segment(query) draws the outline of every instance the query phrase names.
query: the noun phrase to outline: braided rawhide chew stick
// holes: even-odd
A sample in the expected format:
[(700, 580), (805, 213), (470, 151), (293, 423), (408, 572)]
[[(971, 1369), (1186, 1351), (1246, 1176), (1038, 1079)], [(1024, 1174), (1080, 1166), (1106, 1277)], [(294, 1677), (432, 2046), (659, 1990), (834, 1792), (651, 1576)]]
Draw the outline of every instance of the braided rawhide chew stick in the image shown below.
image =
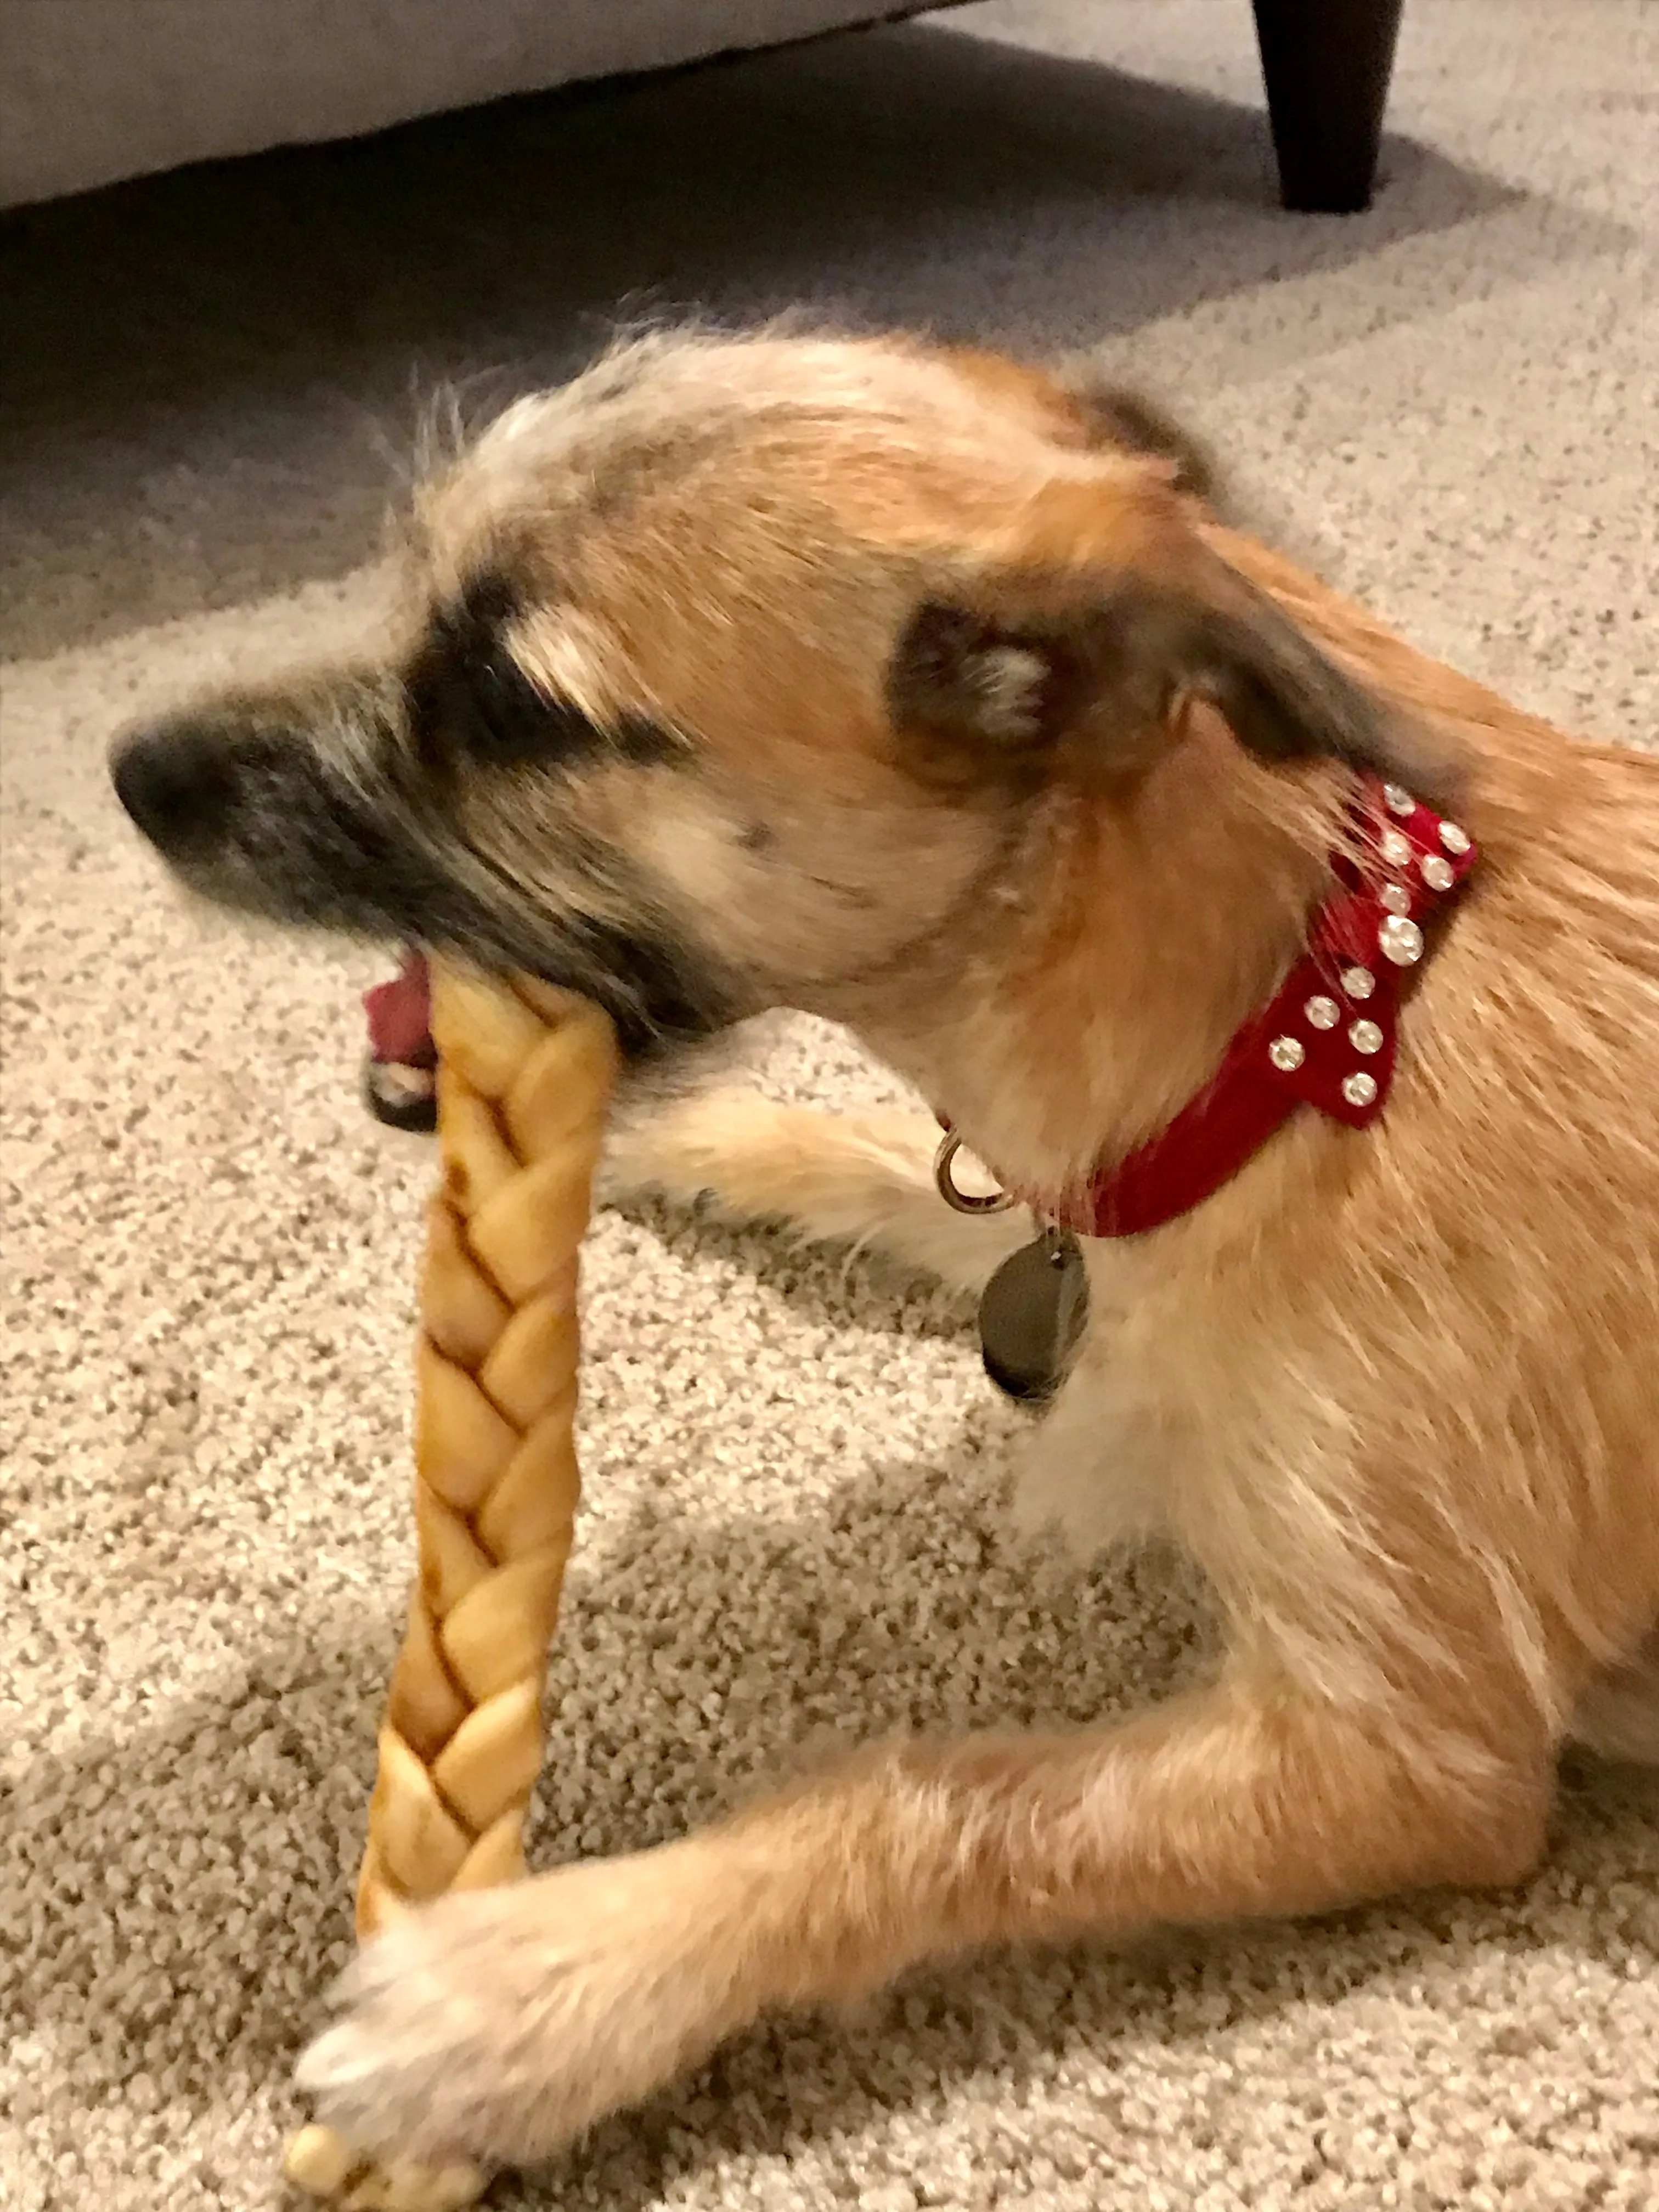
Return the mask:
[[(615, 1036), (604, 1012), (572, 994), (523, 979), (507, 986), (434, 964), (431, 981), (443, 1182), (432, 1203), (421, 1304), (416, 1434), (419, 1575), (383, 1721), (357, 1902), (358, 1934), (369, 1937), (406, 1903), (513, 1880), (523, 1872), (522, 1827), (544, 1755), (542, 1692), (579, 1491), (573, 1431), (578, 1378), (577, 1267), (616, 1063)], [(479, 2195), (487, 2178), (473, 2167), (371, 2166), (326, 2129), (308, 2126), (290, 2144), (286, 2172), (301, 2186), (358, 2212), (449, 2212)]]

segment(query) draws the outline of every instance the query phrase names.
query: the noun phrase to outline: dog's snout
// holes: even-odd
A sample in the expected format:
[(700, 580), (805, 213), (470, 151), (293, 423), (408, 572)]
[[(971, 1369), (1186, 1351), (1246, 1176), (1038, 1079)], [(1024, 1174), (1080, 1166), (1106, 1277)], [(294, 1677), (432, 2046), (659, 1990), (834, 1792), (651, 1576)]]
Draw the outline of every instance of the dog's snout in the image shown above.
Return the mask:
[(169, 723), (129, 736), (116, 747), (112, 758), (112, 777), (119, 802), (137, 827), (162, 853), (177, 857), (214, 842), (222, 828), (233, 793), (232, 773), (212, 733), (192, 723)]

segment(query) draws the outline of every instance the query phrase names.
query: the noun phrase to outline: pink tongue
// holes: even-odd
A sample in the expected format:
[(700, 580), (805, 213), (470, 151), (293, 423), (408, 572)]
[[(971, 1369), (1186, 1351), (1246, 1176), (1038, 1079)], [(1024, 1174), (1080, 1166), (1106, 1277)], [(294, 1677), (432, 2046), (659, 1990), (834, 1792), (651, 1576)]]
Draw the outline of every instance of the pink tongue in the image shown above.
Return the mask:
[(368, 1018), (371, 1058), (376, 1060), (430, 1067), (436, 1060), (430, 1034), (430, 1015), (427, 963), (422, 955), (405, 955), (398, 977), (369, 989), (362, 999)]

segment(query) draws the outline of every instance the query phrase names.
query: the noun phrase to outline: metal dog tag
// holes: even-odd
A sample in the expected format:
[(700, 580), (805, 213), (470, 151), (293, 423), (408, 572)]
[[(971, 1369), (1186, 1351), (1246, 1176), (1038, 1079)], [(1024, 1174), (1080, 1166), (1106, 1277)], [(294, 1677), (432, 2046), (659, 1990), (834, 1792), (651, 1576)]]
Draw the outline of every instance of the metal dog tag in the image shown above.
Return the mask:
[(1001, 1263), (987, 1284), (978, 1310), (983, 1363), (992, 1382), (1015, 1399), (1041, 1402), (1054, 1395), (1087, 1318), (1087, 1279), (1081, 1250), (1076, 1237), (1066, 1231), (1048, 1228)]

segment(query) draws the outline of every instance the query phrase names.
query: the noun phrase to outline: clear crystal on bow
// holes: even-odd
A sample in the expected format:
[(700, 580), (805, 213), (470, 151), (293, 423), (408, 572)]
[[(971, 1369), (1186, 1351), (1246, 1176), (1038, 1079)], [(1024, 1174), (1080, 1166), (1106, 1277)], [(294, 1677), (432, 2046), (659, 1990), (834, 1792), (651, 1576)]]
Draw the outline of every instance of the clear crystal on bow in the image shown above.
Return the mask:
[(1393, 964), (1403, 967), (1413, 965), (1420, 959), (1424, 947), (1423, 935), (1419, 927), (1409, 919), (1391, 914), (1379, 930), (1379, 946), (1384, 957)]

